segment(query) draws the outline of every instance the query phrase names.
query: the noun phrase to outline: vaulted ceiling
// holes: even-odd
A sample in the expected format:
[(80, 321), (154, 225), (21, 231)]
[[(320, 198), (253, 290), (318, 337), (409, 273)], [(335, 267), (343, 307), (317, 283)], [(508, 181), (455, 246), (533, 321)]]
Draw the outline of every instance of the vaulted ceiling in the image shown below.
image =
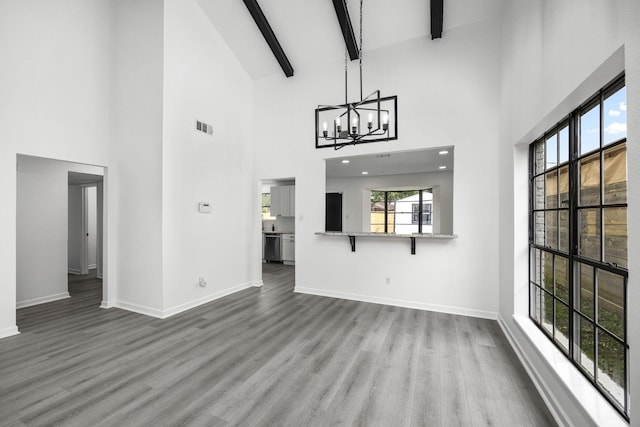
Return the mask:
[[(253, 0), (258, 4), (294, 70), (309, 69), (326, 62), (344, 58), (345, 42), (332, 0)], [(279, 75), (284, 77), (283, 70), (256, 24), (244, 1), (238, 0), (198, 0), (201, 8), (229, 46), (253, 80)], [(363, 46), (365, 55), (369, 51), (402, 43), (416, 38), (425, 37), (431, 38), (431, 0), (363, 0)], [(446, 38), (446, 33), (458, 27), (497, 16), (505, 0), (443, 0), (443, 37)], [(353, 29), (357, 40), (359, 31), (359, 0), (346, 0)]]

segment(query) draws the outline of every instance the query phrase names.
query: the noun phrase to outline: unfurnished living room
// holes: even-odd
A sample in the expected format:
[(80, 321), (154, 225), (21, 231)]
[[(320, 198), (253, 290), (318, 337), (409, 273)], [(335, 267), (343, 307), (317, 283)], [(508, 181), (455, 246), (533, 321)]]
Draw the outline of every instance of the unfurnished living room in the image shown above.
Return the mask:
[(640, 311), (633, 309), (640, 297), (640, 3), (634, 0), (316, 0), (1, 0), (0, 13), (0, 426), (609, 426), (640, 426)]

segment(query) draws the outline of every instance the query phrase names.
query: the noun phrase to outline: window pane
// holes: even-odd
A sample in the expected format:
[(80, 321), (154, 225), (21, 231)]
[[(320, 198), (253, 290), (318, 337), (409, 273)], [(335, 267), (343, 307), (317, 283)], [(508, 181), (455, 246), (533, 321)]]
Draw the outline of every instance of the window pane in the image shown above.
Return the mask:
[(545, 214), (544, 212), (536, 212), (534, 215), (534, 236), (533, 236), (535, 244), (544, 245), (545, 243), (545, 233), (544, 228), (545, 222), (544, 218)]
[(626, 149), (626, 142), (608, 149), (604, 153), (604, 203), (607, 204), (627, 203), (627, 172)]
[(559, 213), (559, 251), (569, 252), (569, 210), (560, 210)]
[(597, 270), (597, 277), (598, 307), (598, 316), (597, 323), (622, 339), (624, 338), (624, 321), (625, 317), (624, 302), (624, 278), (615, 274), (602, 270)]
[(596, 153), (580, 161), (579, 174), (580, 172), (580, 188), (579, 203), (581, 206), (596, 205), (600, 204), (600, 154)]
[(530, 280), (538, 285), (541, 285), (540, 275), (540, 271), (541, 255), (539, 249), (531, 248), (530, 253)]
[(545, 159), (544, 148), (544, 142), (540, 141), (534, 145), (534, 174), (538, 174), (543, 172), (545, 168), (544, 157)]
[(624, 360), (624, 347), (604, 331), (598, 329), (598, 383), (615, 398), (619, 402), (624, 403), (624, 398), (625, 371)]
[(592, 320), (594, 320), (594, 268), (585, 264), (579, 263), (578, 266), (579, 271), (580, 289), (578, 296), (579, 300), (576, 304), (581, 312)]
[(541, 324), (546, 331), (550, 334), (553, 334), (553, 303), (554, 299), (551, 295), (543, 291), (541, 293), (541, 311), (542, 309), (541, 318)]
[(568, 166), (565, 166), (559, 169), (559, 195), (560, 207), (565, 208), (569, 208), (569, 185)]
[(555, 300), (556, 307), (555, 318), (555, 332), (554, 336), (557, 343), (564, 349), (565, 353), (568, 352), (569, 340), (568, 338), (569, 334), (569, 311), (568, 306), (557, 300)]
[(559, 163), (567, 162), (569, 158), (569, 141), (568, 126), (566, 126), (560, 130), (559, 135)]
[(542, 256), (541, 265), (541, 274), (543, 282), (543, 288), (549, 292), (553, 294), (553, 255), (545, 251), (541, 251)]
[(580, 117), (580, 154), (584, 154), (600, 147), (600, 105), (598, 104)]
[(604, 145), (627, 137), (627, 122), (626, 99), (626, 87), (623, 87), (613, 94), (604, 100)]
[(546, 246), (551, 247), (549, 248), (557, 249), (558, 245), (558, 236), (557, 238), (558, 226), (557, 211), (546, 211), (545, 214), (545, 230)]
[(539, 325), (540, 321), (540, 288), (532, 284), (530, 287), (531, 294), (530, 299), (531, 304), (530, 309), (530, 315)]
[(579, 246), (578, 251), (580, 255), (599, 261), (600, 259), (600, 249), (601, 237), (600, 230), (601, 226), (600, 221), (600, 209), (580, 209), (578, 215), (578, 222)]
[(603, 209), (604, 233), (604, 261), (624, 268), (628, 268), (627, 235), (627, 208), (607, 208)]
[(568, 285), (568, 259), (560, 256), (556, 256), (555, 259), (554, 269), (555, 273), (555, 295), (562, 300), (567, 303), (569, 302)]
[(546, 140), (546, 169), (548, 169), (557, 166), (558, 162), (557, 161), (557, 134), (554, 134)]
[(574, 358), (578, 364), (584, 368), (593, 378), (594, 374), (594, 349), (595, 333), (593, 323), (576, 314), (574, 318), (576, 325), (575, 327), (578, 332), (577, 335), (574, 349)]
[(558, 208), (558, 198), (557, 175), (557, 171), (545, 173), (546, 180), (545, 191), (546, 208)]
[(544, 182), (546, 176), (542, 175), (535, 178), (533, 186), (534, 186), (533, 190), (534, 194), (534, 209), (544, 209), (545, 205), (545, 195)]

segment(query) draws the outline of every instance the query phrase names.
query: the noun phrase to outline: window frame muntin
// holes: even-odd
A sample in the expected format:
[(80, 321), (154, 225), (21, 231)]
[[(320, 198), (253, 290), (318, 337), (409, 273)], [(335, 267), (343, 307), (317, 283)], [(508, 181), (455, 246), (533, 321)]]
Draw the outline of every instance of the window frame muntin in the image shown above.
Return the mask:
[[(621, 73), (529, 145), (529, 168), (528, 281), (528, 317), (590, 382), (594, 387), (625, 419), (629, 421), (629, 404), (630, 382), (628, 328), (628, 268), (604, 262), (604, 231), (603, 208), (629, 207), (627, 203), (604, 204), (604, 152), (612, 147), (627, 143), (627, 135), (604, 145), (604, 101), (626, 85), (624, 73)], [(597, 281), (599, 269), (622, 277), (624, 309), (622, 338), (600, 325), (598, 306), (599, 295)], [(599, 358), (599, 337), (600, 331), (623, 347), (624, 379), (622, 403), (618, 401), (598, 380)], [(555, 261), (557, 256), (567, 257), (569, 288), (569, 343), (567, 352), (556, 340), (556, 300), (566, 305), (556, 294)], [(579, 234), (577, 220), (580, 209), (598, 209), (600, 217), (600, 261), (578, 255)], [(600, 196), (598, 205), (579, 206), (580, 177), (578, 167), (580, 161), (599, 152), (600, 180)], [(599, 130), (599, 146), (595, 149), (580, 155), (580, 117), (596, 105), (600, 105)], [(574, 315), (593, 326), (593, 376), (576, 360), (575, 351), (582, 348), (580, 340), (574, 339), (576, 335)], [(593, 320), (581, 311), (581, 303), (577, 302), (574, 293), (581, 289), (574, 276), (579, 263), (589, 265), (593, 270)], [(564, 164), (568, 164), (569, 194), (569, 247), (567, 253), (560, 250), (560, 223), (559, 219), (560, 205), (560, 170)], [(547, 211), (555, 211), (557, 226), (556, 234), (557, 250), (547, 246), (546, 215)], [(556, 208), (548, 208), (546, 199), (547, 173), (556, 171)], [(552, 293), (545, 289), (542, 267), (543, 251), (552, 256)], [(559, 133), (568, 124), (568, 161), (560, 163), (560, 146)], [(547, 169), (547, 139), (556, 134), (556, 165)], [(543, 212), (544, 245), (535, 243), (535, 214), (539, 212)], [(535, 179), (544, 176), (543, 188), (544, 208), (535, 209)], [(551, 334), (543, 325), (545, 318), (543, 314), (544, 301), (543, 296), (552, 300)], [(543, 146), (543, 167), (540, 173), (536, 172), (536, 147), (539, 143)], [(532, 276), (532, 260), (538, 262), (538, 253), (540, 265), (536, 265), (540, 281), (539, 285)], [(534, 290), (540, 305), (539, 312), (535, 311)], [(540, 323), (535, 319), (538, 315)]]

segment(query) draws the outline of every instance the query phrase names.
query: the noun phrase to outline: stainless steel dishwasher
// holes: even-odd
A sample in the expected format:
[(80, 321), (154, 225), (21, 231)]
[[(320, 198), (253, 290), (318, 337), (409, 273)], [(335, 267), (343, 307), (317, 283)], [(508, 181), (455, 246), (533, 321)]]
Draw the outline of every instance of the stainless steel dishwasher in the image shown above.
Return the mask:
[(281, 234), (267, 233), (269, 234), (265, 234), (264, 245), (264, 257), (267, 262), (272, 261), (282, 262), (281, 249)]

